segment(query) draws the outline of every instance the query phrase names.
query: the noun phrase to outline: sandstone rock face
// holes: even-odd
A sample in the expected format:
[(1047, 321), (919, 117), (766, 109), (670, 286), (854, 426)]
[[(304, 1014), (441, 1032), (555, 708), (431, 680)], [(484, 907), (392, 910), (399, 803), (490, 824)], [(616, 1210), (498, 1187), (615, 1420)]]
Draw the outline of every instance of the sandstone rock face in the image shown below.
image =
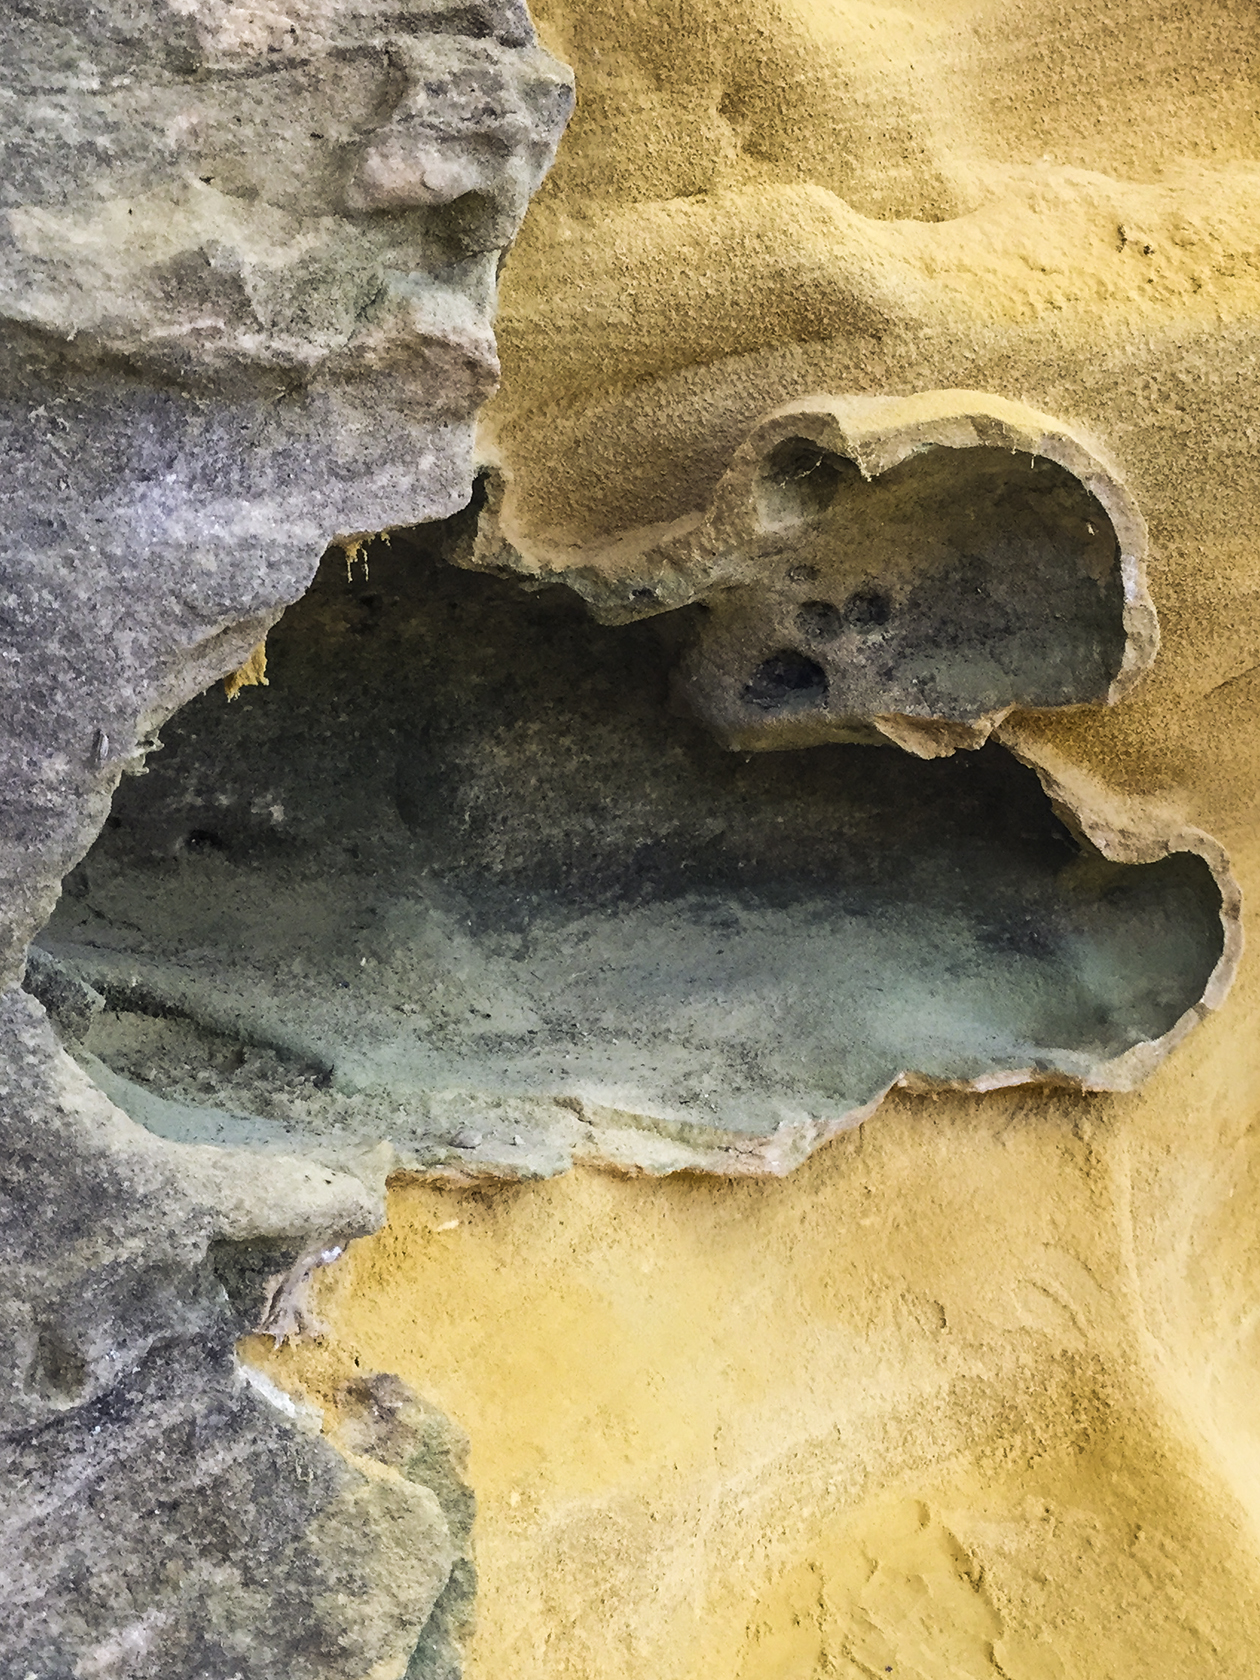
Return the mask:
[[(399, 1676), (437, 1615), (414, 1674), (448, 1673), (450, 1638), (468, 1594), (465, 1514), (442, 1504), (458, 1444), (431, 1445), (423, 1472), (366, 1442), (341, 1453), (286, 1396), (238, 1367), (232, 1343), (267, 1310), (280, 1330), (301, 1320), (286, 1274), (300, 1280), (380, 1219), (381, 1166), (332, 1171), (292, 1150), (258, 1163), (224, 1148), (168, 1141), (130, 1119), (65, 1056), (41, 1007), (20, 987), (28, 944), (57, 900), (61, 879), (101, 829), (122, 771), (139, 772), (166, 715), (217, 678), (248, 664), (270, 624), (305, 587), (330, 537), (448, 515), (470, 496), (474, 413), (498, 378), (492, 325), (497, 264), (550, 160), (572, 102), (571, 77), (539, 45), (521, 5), (399, 8), (369, 4), (72, 4), (10, 7), (0, 28), (5, 69), (0, 311), (4, 472), (2, 925), (5, 1298), (3, 1670), (16, 1677)], [(62, 1032), (89, 1022), (100, 1002), (80, 980), (37, 956), (28, 977)]]
[[(14, 11), (5, 233), (7, 717), (4, 1074), (9, 1240), (5, 1654), (23, 1680), (442, 1677), (702, 1680), (1248, 1673), (1257, 1643), (1255, 983), (1241, 958), (1245, 892), (1257, 873), (1250, 372), (1256, 356), (1254, 18), (1244, 7), (1129, 7), (1122, 18), (1052, 0), (1015, 15), (976, 4), (546, 0), (542, 46), (514, 6), (156, 3)], [(571, 105), (572, 61), (583, 107), (507, 261), (494, 400), (496, 275)]]
[[(1243, 7), (940, 6), (622, 4), (560, 0), (542, 10), (543, 37), (577, 69), (580, 111), (507, 269), (499, 334), (505, 376), (481, 434), (494, 479), (471, 560), (538, 584), (563, 582), (623, 637), (710, 605), (677, 699), (746, 745), (754, 766), (795, 756), (754, 750), (775, 730), (818, 742), (801, 753), (866, 753), (830, 732), (893, 720), (906, 748), (954, 748), (934, 762), (904, 754), (905, 787), (1012, 750), (1104, 853), (1121, 836), (1208, 835), (1227, 851), (1249, 925), (1259, 870), (1255, 776), (1260, 629), (1255, 592), (1253, 398), (1257, 343), (1255, 13)], [(468, 1426), (479, 1502), (480, 1612), (469, 1665), (478, 1674), (809, 1680), (826, 1675), (1076, 1680), (1095, 1675), (1193, 1676), (1254, 1668), (1260, 1517), (1254, 1422), (1258, 1062), (1254, 970), (1245, 956), (1232, 992), (1136, 1091), (891, 1092), (874, 1116), (779, 1179), (614, 1178), (583, 1170), (497, 1191), (398, 1184), (387, 1237), (366, 1239), (317, 1291), (332, 1335), (267, 1367), (313, 1399), (335, 1392), (354, 1362), (393, 1370)], [(957, 687), (921, 712), (866, 654), (913, 595), (896, 561), (934, 562), (927, 541), (884, 549), (862, 506), (927, 507), (908, 470), (862, 459), (856, 410), (925, 400), (1011, 402), (1042, 417), (1042, 436), (1070, 436), (1145, 522), (1145, 572), (1161, 643), (1132, 687), (1106, 694), (1115, 643), (1084, 687), (1018, 694), (982, 749), (967, 743), (989, 700)], [(1035, 554), (985, 604), (1029, 605), (1037, 630), (1085, 621), (1040, 595)], [(768, 531), (790, 499), (817, 521), (817, 552), (775, 554)], [(741, 471), (753, 498), (734, 509), (723, 497)]]

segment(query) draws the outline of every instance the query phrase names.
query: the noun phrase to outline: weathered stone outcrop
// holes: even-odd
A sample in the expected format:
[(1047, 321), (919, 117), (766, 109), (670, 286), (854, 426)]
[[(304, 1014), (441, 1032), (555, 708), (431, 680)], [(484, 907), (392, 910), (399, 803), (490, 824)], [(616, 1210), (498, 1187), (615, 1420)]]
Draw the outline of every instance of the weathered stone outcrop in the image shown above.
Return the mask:
[[(324, 1169), (295, 1150), (276, 1154), (262, 1174), (227, 1150), (162, 1140), (129, 1119), (67, 1059), (37, 1003), (19, 988), (27, 945), (105, 819), (122, 771), (141, 772), (156, 730), (175, 707), (248, 660), (272, 622), (303, 591), (331, 537), (449, 515), (470, 496), (474, 414), (498, 378), (492, 325), (497, 266), (551, 157), (573, 100), (569, 74), (538, 45), (523, 5), (392, 7), (316, 0), (260, 8), (221, 0), (9, 7), (0, 30), (5, 75), (0, 231), (0, 433), (4, 464), (0, 954), (6, 984), (0, 1046), (5, 1245), (3, 1672), (36, 1680), (401, 1675), (465, 1548), (432, 1488), (360, 1454), (347, 1457), (236, 1365), (233, 1341), (269, 1305), (285, 1324), (299, 1308), (273, 1297), (290, 1266), (302, 1273), (381, 1218), (381, 1173)], [(91, 992), (37, 960), (31, 977), (62, 1026), (93, 1014)]]
[[(815, 1680), (885, 1673), (1040, 1680), (1249, 1672), (1260, 1640), (1255, 1391), (1260, 1072), (1242, 890), (1259, 880), (1252, 366), (1259, 355), (1253, 14), (1246, 6), (854, 5), (808, 0), (542, 0), (545, 51), (514, 3), (393, 8), (351, 0), (66, 2), (10, 9), (1, 263), (6, 466), (3, 1069), (7, 1498), (0, 1645), (19, 1680), (452, 1680), (462, 1667), (495, 1680)], [(576, 64), (583, 109), (518, 238), (573, 96), (559, 58)], [(471, 1477), (479, 1504), (475, 1633)]]
[[(479, 1501), (480, 1612), (469, 1667), (516, 1680), (815, 1680), (825, 1676), (1051, 1680), (1250, 1673), (1260, 1641), (1255, 1302), (1260, 1285), (1260, 989), (1246, 955), (1232, 991), (1137, 1091), (890, 1092), (876, 1115), (779, 1179), (635, 1178), (580, 1171), (490, 1192), (398, 1183), (387, 1233), (356, 1245), (315, 1289), (330, 1332), (320, 1346), (285, 1351), (268, 1369), (314, 1398), (335, 1390), (354, 1360), (398, 1371), (470, 1428)], [(835, 395), (889, 407), (927, 393), (997, 394), (1072, 435), (1144, 518), (1159, 654), (1117, 704), (1054, 705), (1025, 693), (985, 747), (929, 762), (903, 757), (906, 784), (1015, 745), (1056, 804), (1119, 856), (1193, 829), (1227, 848), (1251, 933), (1260, 869), (1260, 597), (1256, 589), (1255, 368), (1260, 357), (1254, 11), (1244, 6), (903, 4), (543, 0), (540, 28), (577, 71), (580, 109), (507, 267), (498, 331), (505, 376), (481, 435), (503, 495), (483, 558), (649, 620), (614, 632), (644, 640), (672, 617), (633, 590), (690, 587), (686, 569), (651, 543), (707, 528), (736, 454), (771, 412), (821, 414)], [(896, 628), (875, 599), (854, 603), (838, 514), (884, 492), (828, 462), (836, 495), (817, 589), (774, 576), (767, 548), (714, 547), (732, 585), (727, 697), (737, 717), (830, 728), (819, 682), (765, 671), (747, 708), (741, 689), (774, 654), (804, 655), (839, 694), (845, 648)], [(855, 456), (805, 427), (782, 489), (813, 492), (823, 455)], [(754, 588), (773, 596), (776, 642), (755, 648), (738, 617)], [(836, 641), (805, 644), (798, 614), (810, 600), (841, 615)], [(891, 752), (832, 744), (754, 756), (748, 771), (812, 754)], [(872, 547), (871, 588), (890, 576)]]

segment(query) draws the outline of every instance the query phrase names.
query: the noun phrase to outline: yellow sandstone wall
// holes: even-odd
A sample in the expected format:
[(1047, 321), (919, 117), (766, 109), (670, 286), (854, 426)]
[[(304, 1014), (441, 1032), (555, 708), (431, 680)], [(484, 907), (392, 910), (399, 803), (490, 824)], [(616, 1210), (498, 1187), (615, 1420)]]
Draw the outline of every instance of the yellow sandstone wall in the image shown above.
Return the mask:
[(983, 1099), (901, 1098), (781, 1182), (728, 1185), (678, 1178), (660, 1183), (581, 1173), (492, 1195), (398, 1188), (387, 1233), (356, 1246), (321, 1303), (334, 1328), (327, 1343), (279, 1355), (279, 1372), (323, 1402), (358, 1368), (394, 1370), (469, 1428), (478, 1504), (479, 1621), (468, 1672), (533, 1680), (813, 1680), (814, 1675), (1011, 1678), (1251, 1674), (1260, 1626), (1255, 1597), (1260, 1448), (1254, 1405), (1257, 1156), (1246, 1118), (1255, 1092), (1227, 1045), (1228, 1015), (1198, 1037), (1139, 1104), (1003, 1093)]
[[(1260, 1672), (1260, 1151), (1260, 1038), (1253, 960), (1228, 1001), (1135, 1096), (1101, 1097), (1029, 1089), (978, 1096), (897, 1097), (782, 1182), (623, 1179), (586, 1172), (489, 1193), (397, 1184), (386, 1231), (360, 1243), (321, 1282), (325, 1340), (257, 1358), (326, 1407), (353, 1369), (395, 1371), (468, 1428), (478, 1516), (479, 1624), (467, 1654), (473, 1680), (805, 1680), (890, 1674), (918, 1680), (1168, 1680)], [(874, 394), (963, 386), (1021, 400), (1083, 430), (1128, 486), (1148, 520), (1163, 647), (1152, 674), (1118, 709), (1022, 719), (1023, 726), (1119, 794), (1152, 797), (1229, 848), (1249, 907), (1260, 898), (1260, 560), (1255, 395), (1260, 326), (1260, 150), (1255, 97), (1260, 17), (1249, 3), (918, 0), (904, 5), (688, 0), (537, 5), (546, 43), (578, 72), (579, 112), (506, 270), (499, 331), (505, 380), (487, 421), (486, 449), (510, 477), (525, 538), (576, 546), (704, 506), (737, 438), (769, 406), (815, 391)]]

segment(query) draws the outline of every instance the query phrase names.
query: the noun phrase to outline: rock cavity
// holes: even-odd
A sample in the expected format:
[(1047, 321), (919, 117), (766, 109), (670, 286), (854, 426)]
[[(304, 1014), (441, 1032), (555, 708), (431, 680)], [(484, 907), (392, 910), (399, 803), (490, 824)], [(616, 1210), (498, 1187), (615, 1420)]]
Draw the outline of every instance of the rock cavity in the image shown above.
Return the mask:
[(1170, 846), (1151, 862), (1113, 863), (1063, 824), (1033, 771), (996, 744), (926, 763), (893, 747), (836, 742), (791, 751), (729, 752), (670, 697), (708, 627), (702, 605), (615, 627), (596, 624), (573, 593), (453, 569), (442, 558), (467, 543), (468, 516), (373, 544), (353, 568), (336, 548), (268, 642), (270, 682), (229, 705), (215, 687), (174, 717), (145, 777), (124, 781), (103, 835), (71, 877), (40, 943), (55, 967), (62, 1025), (97, 1082), (141, 1123), (169, 1137), (315, 1155), (341, 1165), (389, 1139), (397, 1168), (458, 1175), (554, 1173), (578, 1154), (659, 1171), (695, 1164), (727, 1172), (785, 1170), (827, 1134), (861, 1119), (898, 1080), (982, 1087), (1039, 1079), (1103, 1088), (1129, 1085), (1193, 1019), (1225, 958), (1222, 890), (1206, 858)]

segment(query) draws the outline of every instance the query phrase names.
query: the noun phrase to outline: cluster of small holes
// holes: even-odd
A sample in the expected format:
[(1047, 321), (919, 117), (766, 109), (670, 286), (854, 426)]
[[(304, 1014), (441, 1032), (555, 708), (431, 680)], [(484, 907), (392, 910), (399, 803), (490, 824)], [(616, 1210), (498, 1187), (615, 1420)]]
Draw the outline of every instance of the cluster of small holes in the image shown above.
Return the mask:
[(841, 607), (822, 599), (803, 602), (797, 613), (797, 624), (802, 633), (813, 640), (834, 640), (847, 628), (864, 635), (878, 631), (888, 624), (892, 615), (892, 602), (886, 593), (876, 588), (868, 587), (854, 592)]
[[(826, 703), (828, 686), (825, 672), (817, 662), (802, 651), (783, 648), (758, 665), (742, 694), (746, 703), (763, 710), (797, 709)], [(847, 630), (863, 635), (875, 634), (890, 622), (893, 605), (887, 593), (868, 585), (852, 593), (841, 607), (823, 599), (807, 600), (796, 610), (796, 627), (807, 642), (817, 645), (835, 642)], [(809, 573), (796, 581), (816, 581), (817, 568), (801, 565), (788, 575)]]
[[(861, 482), (862, 475), (856, 463), (800, 436), (783, 439), (764, 459), (754, 492), (762, 523), (780, 525), (816, 519), (827, 511), (843, 484)], [(742, 691), (745, 703), (763, 710), (798, 709), (825, 704), (828, 687), (826, 673), (816, 660), (798, 649), (786, 648), (773, 653), (758, 666)], [(888, 623), (893, 608), (887, 595), (874, 588), (864, 586), (841, 605), (819, 599), (807, 600), (796, 609), (796, 628), (805, 641), (816, 646), (837, 640), (846, 629), (868, 634)], [(787, 571), (787, 582), (800, 586), (817, 583), (822, 573), (816, 564), (796, 561)]]

